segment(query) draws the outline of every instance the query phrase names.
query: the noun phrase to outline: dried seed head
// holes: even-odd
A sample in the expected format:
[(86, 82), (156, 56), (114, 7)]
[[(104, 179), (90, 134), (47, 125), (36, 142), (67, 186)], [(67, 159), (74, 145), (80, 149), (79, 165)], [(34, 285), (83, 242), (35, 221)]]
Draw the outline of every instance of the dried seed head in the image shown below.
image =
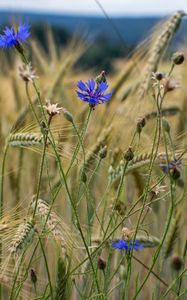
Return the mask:
[(173, 255), (171, 258), (171, 266), (175, 271), (179, 271), (182, 267), (184, 262), (183, 263), (183, 259), (179, 256), (177, 255)]
[(156, 187), (152, 189), (151, 194), (152, 192), (153, 197), (154, 195), (157, 196), (161, 193), (164, 192), (165, 192), (167, 187), (163, 185), (156, 185)]
[(49, 116), (54, 117), (52, 116), (56, 116), (55, 115), (60, 113), (62, 109), (61, 107), (59, 108), (56, 106), (59, 104), (51, 104), (50, 101), (47, 100), (46, 103), (47, 104), (43, 106), (46, 110)]
[(172, 60), (175, 65), (179, 65), (183, 63), (185, 59), (184, 53), (182, 52), (177, 52), (172, 55)]
[(122, 230), (122, 238), (127, 241), (131, 240), (132, 236), (132, 232), (129, 228), (125, 227), (123, 227)]
[(24, 65), (19, 67), (19, 72), (21, 73), (19, 73), (22, 79), (26, 82), (32, 81), (34, 79), (39, 77), (35, 75), (35, 70), (33, 70), (31, 63), (27, 64), (28, 65), (24, 64)]
[(104, 270), (106, 267), (106, 261), (100, 256), (99, 256), (97, 261), (98, 267), (100, 270)]
[(162, 84), (165, 92), (166, 93), (170, 92), (180, 87), (179, 83), (175, 80), (177, 79), (175, 79), (171, 77), (172, 78), (166, 78), (162, 80)]

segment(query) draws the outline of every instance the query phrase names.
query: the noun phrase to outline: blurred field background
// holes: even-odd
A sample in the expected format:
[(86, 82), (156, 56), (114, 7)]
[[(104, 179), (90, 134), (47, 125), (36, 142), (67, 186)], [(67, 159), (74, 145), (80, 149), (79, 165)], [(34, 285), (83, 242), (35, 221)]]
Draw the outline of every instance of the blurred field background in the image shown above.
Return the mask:
[[(164, 139), (162, 135), (158, 150), (158, 154), (153, 166), (149, 187), (156, 186), (149, 191), (144, 209), (142, 221), (137, 230), (137, 237), (147, 245), (134, 254), (141, 263), (133, 259), (128, 292), (125, 290), (128, 277), (127, 263), (123, 251), (111, 249), (111, 241), (123, 238), (122, 228), (127, 228), (133, 236), (142, 206), (150, 164), (155, 124), (158, 116), (151, 89), (151, 73), (157, 71), (168, 73), (171, 67), (171, 54), (176, 51), (182, 51), (186, 58), (186, 17), (180, 11), (166, 17), (152, 17), (118, 20), (105, 16), (98, 18), (84, 16), (82, 22), (74, 17), (66, 17), (64, 23), (55, 24), (51, 15), (47, 23), (48, 15), (39, 23), (40, 17), (36, 15), (2, 12), (1, 28), (11, 22), (15, 23), (21, 20), (31, 23), (31, 38), (25, 48), (38, 77), (36, 81), (41, 93), (41, 100), (50, 99), (52, 103), (57, 103), (71, 113), (80, 132), (87, 115), (88, 105), (79, 100), (75, 92), (77, 81), (94, 78), (105, 69), (110, 91), (114, 91), (111, 100), (105, 105), (100, 105), (92, 111), (84, 143), (86, 157), (84, 162), (81, 148), (66, 179), (73, 199), (76, 202), (79, 218), (91, 253), (101, 245), (93, 257), (93, 261), (103, 295), (96, 294), (93, 279), (92, 269), (89, 264), (77, 267), (86, 258), (86, 253), (67, 194), (59, 175), (59, 171), (55, 156), (50, 146), (47, 150), (39, 197), (48, 203), (53, 203), (55, 193), (62, 184), (52, 209), (58, 214), (68, 257), (72, 257), (72, 262), (67, 264), (61, 252), (61, 246), (55, 245), (52, 229), (41, 233), (41, 223), (37, 214), (36, 226), (44, 245), (54, 290), (54, 299), (174, 299), (186, 299), (186, 274), (187, 227), (186, 182), (186, 153), (182, 158), (182, 167), (179, 179), (175, 181), (174, 205), (170, 224), (158, 258), (153, 269), (168, 287), (151, 273), (139, 295), (135, 296), (137, 288), (147, 275), (154, 254), (162, 238), (171, 201), (170, 189), (172, 184), (168, 175), (162, 180), (163, 174), (160, 165), (159, 154), (165, 152)], [(52, 299), (49, 293), (48, 278), (41, 249), (37, 249), (25, 280), (21, 276), (16, 283), (24, 282), (20, 294), (11, 295), (15, 264), (14, 260), (7, 263), (9, 245), (19, 225), (29, 218), (32, 198), (36, 193), (42, 150), (42, 145), (35, 147), (22, 145), (14, 148), (9, 144), (6, 160), (4, 176), (4, 207), (1, 225), (8, 224), (8, 232), (2, 230), (1, 237), (6, 246), (3, 246), (1, 283), (3, 288), (1, 299)], [(19, 75), (19, 67), (22, 63), (15, 51), (1, 51), (0, 60), (0, 147), (2, 164), (4, 147), (12, 133), (31, 133), (40, 134), (40, 130), (34, 120), (29, 107), (25, 85)], [(183, 153), (187, 146), (186, 130), (187, 122), (187, 60), (183, 64), (175, 66), (172, 75), (180, 86), (165, 96), (162, 108), (162, 115), (169, 123), (173, 146), (169, 151), (176, 151), (176, 155)], [(67, 172), (78, 138), (71, 123), (61, 114), (53, 119), (51, 129), (58, 143), (57, 147), (65, 172)], [(128, 165), (119, 201), (115, 203), (124, 164), (124, 154), (127, 150), (140, 118), (145, 119), (145, 125), (134, 145), (134, 158)], [(24, 260), (22, 273), (26, 269), (38, 238), (36, 237), (28, 248)], [(29, 85), (29, 96), (39, 112), (34, 89)], [(107, 263), (104, 273), (98, 262), (99, 256)], [(84, 178), (79, 178), (80, 168), (84, 163)], [(37, 283), (33, 285), (32, 268), (37, 275)], [(102, 158), (100, 151), (107, 148), (107, 156)], [(130, 24), (127, 39), (125, 33), (126, 24)], [(121, 222), (120, 226), (112, 234), (113, 228)], [(159, 188), (159, 180), (164, 188)], [(104, 25), (105, 31), (99, 30)], [(171, 146), (169, 138), (166, 143)], [(137, 34), (138, 29), (142, 35)]]

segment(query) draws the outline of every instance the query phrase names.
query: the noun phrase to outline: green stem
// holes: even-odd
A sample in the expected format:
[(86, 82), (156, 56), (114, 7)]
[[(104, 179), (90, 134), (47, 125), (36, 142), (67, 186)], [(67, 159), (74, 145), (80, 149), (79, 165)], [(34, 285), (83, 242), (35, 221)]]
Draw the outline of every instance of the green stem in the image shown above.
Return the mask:
[(38, 117), (35, 111), (31, 98), (29, 93), (28, 82), (26, 82), (25, 87), (26, 93), (29, 103), (30, 107), (34, 117), (36, 120), (39, 126), (40, 126), (40, 122)]
[(40, 236), (38, 234), (39, 241), (41, 248), (45, 263), (47, 274), (49, 282), (51, 297), (52, 300), (54, 299), (53, 296), (53, 290), (51, 281), (49, 269), (47, 259), (45, 252)]
[(40, 189), (42, 178), (44, 165), (46, 149), (47, 145), (48, 135), (48, 131), (50, 127), (51, 119), (52, 121), (52, 116), (49, 116), (48, 125), (47, 129), (46, 134), (42, 135), (44, 136), (44, 141), (42, 157), (40, 166), (40, 170), (38, 184), (36, 198), (35, 202), (35, 206), (33, 212), (32, 218), (34, 219), (35, 214), (36, 212), (38, 201)]

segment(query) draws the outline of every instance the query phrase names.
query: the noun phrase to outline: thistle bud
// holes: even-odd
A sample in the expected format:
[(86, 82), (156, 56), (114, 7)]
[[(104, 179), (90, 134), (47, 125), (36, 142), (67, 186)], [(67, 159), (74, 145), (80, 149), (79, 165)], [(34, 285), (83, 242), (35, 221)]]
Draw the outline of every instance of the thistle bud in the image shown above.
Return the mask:
[(134, 154), (132, 150), (132, 147), (129, 147), (129, 148), (124, 155), (124, 159), (127, 161), (131, 161), (134, 157)]
[(97, 261), (98, 267), (100, 270), (104, 270), (106, 267), (106, 261), (100, 256), (99, 256)]
[(106, 82), (107, 80), (106, 79), (106, 75), (105, 71), (102, 71), (95, 79), (96, 83), (99, 84), (102, 82)]
[(99, 152), (99, 156), (102, 160), (103, 159), (107, 156), (107, 146), (106, 145), (102, 148), (101, 149)]
[(175, 271), (179, 271), (182, 267), (183, 265), (183, 260), (180, 256), (176, 255), (173, 255), (171, 258), (171, 266)]
[(184, 53), (182, 52), (177, 52), (172, 55), (172, 60), (175, 65), (179, 65), (183, 63), (185, 58)]
[(36, 273), (34, 269), (30, 269), (30, 278), (33, 284), (35, 285), (37, 281), (37, 277)]
[(164, 118), (163, 120), (163, 124), (162, 122), (164, 130), (169, 134), (170, 134), (170, 126), (168, 121)]

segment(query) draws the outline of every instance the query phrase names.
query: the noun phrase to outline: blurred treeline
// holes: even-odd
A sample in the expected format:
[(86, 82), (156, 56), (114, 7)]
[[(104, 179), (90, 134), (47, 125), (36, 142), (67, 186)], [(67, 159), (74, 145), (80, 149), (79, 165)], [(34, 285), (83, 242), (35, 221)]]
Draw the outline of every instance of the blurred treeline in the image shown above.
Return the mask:
[(86, 46), (86, 50), (77, 62), (75, 67), (82, 70), (81, 71), (93, 69), (97, 71), (103, 69), (109, 72), (113, 72), (113, 60), (118, 58), (127, 56), (131, 51), (133, 47), (122, 41), (116, 39), (115, 42), (110, 39), (102, 33), (90, 41), (87, 37), (78, 33), (73, 33), (66, 28), (55, 26), (50, 25), (50, 26), (43, 24), (41, 27), (41, 24), (35, 24), (32, 28), (32, 36), (38, 40), (46, 52), (48, 51), (46, 35), (46, 27), (49, 28), (52, 32), (55, 44), (58, 45), (57, 49), (60, 49), (68, 44), (72, 38), (76, 38), (83, 41)]

